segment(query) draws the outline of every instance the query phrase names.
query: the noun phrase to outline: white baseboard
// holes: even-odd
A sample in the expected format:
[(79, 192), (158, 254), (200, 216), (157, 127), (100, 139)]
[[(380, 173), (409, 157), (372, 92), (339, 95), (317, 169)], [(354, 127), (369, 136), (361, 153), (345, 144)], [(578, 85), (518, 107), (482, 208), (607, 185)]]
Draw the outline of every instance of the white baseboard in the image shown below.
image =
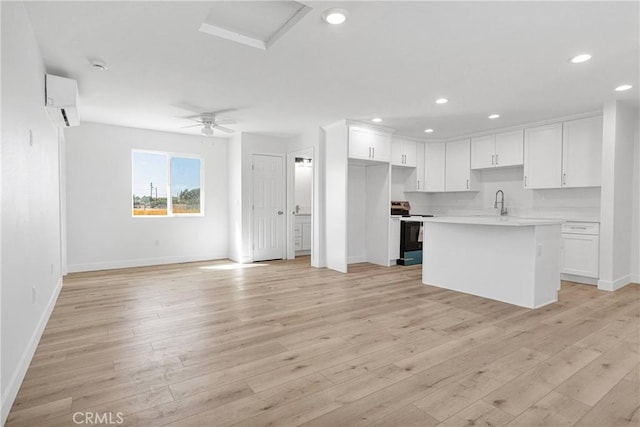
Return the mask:
[(631, 277), (631, 281), (634, 283), (640, 284), (640, 274), (632, 274)]
[(20, 359), (20, 361), (16, 369), (8, 383), (5, 394), (2, 398), (1, 414), (0, 425), (4, 425), (11, 409), (35, 352), (40, 339), (43, 333), (54, 307), (62, 287), (62, 278), (59, 278), (54, 290), (25, 349)]
[(598, 283), (598, 279), (596, 278), (581, 276), (563, 273), (561, 273), (561, 280), (592, 285), (597, 285)]
[(179, 263), (205, 261), (221, 259), (226, 259), (229, 254), (214, 254), (194, 256), (184, 256), (157, 258), (152, 258), (125, 260), (110, 261), (90, 263), (80, 264), (68, 264), (68, 270), (69, 273), (106, 270), (126, 268), (150, 266), (159, 265)]
[(598, 289), (601, 290), (611, 291), (615, 291), (633, 282), (632, 281), (631, 275), (626, 275), (613, 281), (605, 280), (601, 280), (603, 279), (598, 280)]

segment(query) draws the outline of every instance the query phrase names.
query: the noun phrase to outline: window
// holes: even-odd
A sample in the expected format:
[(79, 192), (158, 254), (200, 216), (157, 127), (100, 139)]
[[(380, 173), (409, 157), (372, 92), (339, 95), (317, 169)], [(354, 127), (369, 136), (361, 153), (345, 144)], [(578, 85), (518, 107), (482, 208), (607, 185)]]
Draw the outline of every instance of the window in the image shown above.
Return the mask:
[(169, 216), (202, 215), (202, 172), (201, 161), (200, 157), (148, 151), (132, 150), (132, 216)]

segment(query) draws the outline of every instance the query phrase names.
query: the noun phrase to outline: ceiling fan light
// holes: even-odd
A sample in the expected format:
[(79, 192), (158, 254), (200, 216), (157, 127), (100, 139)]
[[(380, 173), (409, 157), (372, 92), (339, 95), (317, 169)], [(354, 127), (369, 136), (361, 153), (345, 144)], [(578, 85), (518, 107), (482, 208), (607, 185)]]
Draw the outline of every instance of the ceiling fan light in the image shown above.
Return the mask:
[(201, 130), (202, 135), (207, 136), (213, 136), (214, 132), (210, 125), (204, 125), (202, 129)]

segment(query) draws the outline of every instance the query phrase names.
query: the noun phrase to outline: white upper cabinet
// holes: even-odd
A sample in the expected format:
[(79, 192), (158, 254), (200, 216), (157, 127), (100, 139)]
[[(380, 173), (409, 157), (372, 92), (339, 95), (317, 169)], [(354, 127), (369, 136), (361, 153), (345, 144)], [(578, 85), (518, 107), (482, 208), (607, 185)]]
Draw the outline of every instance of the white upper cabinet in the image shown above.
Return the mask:
[(495, 166), (495, 134), (471, 139), (471, 147), (472, 151), (471, 156), (471, 167), (474, 169), (478, 169), (491, 168)]
[(436, 192), (445, 191), (445, 157), (446, 153), (445, 142), (439, 143), (428, 143), (424, 144), (424, 184), (420, 183), (420, 187), (419, 190), (423, 191)]
[(391, 162), (393, 166), (416, 167), (416, 142), (398, 138), (394, 138), (391, 147)]
[(523, 165), (523, 153), (524, 149), (523, 138), (523, 130), (518, 130), (516, 131), (501, 133), (495, 135), (495, 166), (497, 167), (516, 166)]
[(383, 132), (354, 126), (350, 126), (348, 131), (349, 139), (349, 149), (348, 153), (349, 158), (368, 160), (373, 160), (381, 162), (389, 162), (391, 157), (391, 135)]
[(596, 187), (601, 185), (602, 135), (603, 126), (602, 117), (598, 116), (531, 128), (525, 130), (525, 151), (524, 184), (525, 188), (532, 189), (578, 187)]
[(525, 129), (524, 152), (524, 187), (528, 189), (561, 188), (562, 162), (562, 123), (553, 124)]
[(471, 173), (471, 141), (468, 139), (446, 143), (445, 170), (445, 191), (468, 191), (472, 190), (473, 185)]
[[(412, 191), (425, 191), (425, 143), (416, 143), (416, 160), (415, 179), (413, 187), (409, 189)], [(443, 163), (444, 163), (444, 158), (442, 159)]]
[(595, 187), (601, 185), (602, 144), (603, 134), (603, 122), (602, 117), (592, 117), (583, 119), (568, 121), (563, 123), (563, 138), (562, 163), (563, 167), (562, 182), (562, 187)]
[(481, 169), (523, 165), (523, 130), (518, 131), (508, 132), (475, 138), (471, 139), (471, 169)]

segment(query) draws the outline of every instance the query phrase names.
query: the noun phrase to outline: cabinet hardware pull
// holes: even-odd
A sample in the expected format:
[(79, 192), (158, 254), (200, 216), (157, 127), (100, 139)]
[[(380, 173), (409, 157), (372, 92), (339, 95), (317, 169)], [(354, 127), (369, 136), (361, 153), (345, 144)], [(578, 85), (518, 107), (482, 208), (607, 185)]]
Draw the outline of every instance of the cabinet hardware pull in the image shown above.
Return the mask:
[(582, 227), (574, 226), (570, 226), (571, 229), (574, 229), (585, 230), (588, 228), (584, 226)]
[(369, 153), (368, 157), (371, 158), (372, 157), (371, 153), (372, 149), (373, 148), (369, 147)]
[(495, 161), (495, 155), (492, 155), (492, 165), (496, 164), (494, 163)]
[(420, 180), (417, 180), (417, 190), (421, 189), (420, 188)]
[(524, 186), (527, 187), (527, 176), (524, 176)]
[(373, 147), (372, 150), (372, 158), (375, 158), (375, 147)]
[(497, 153), (495, 156), (495, 164), (498, 165), (498, 160), (499, 156)]
[(467, 179), (466, 182), (466, 188), (469, 189), (469, 179)]
[(567, 174), (565, 173), (563, 173), (563, 185), (566, 185), (567, 183)]

